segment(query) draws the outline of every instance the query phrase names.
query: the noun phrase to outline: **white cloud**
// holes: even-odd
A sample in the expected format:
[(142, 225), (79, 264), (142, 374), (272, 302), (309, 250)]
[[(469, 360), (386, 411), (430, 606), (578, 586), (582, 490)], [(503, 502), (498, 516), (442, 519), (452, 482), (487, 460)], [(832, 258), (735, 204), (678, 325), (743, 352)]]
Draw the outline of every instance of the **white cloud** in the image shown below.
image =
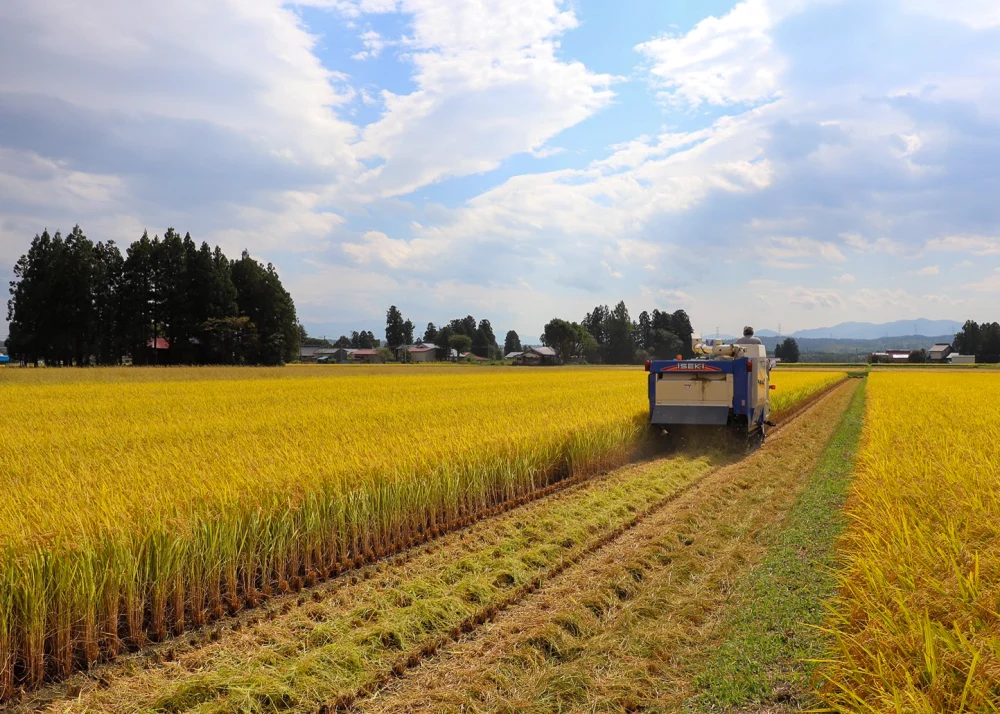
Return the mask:
[(427, 239), (416, 239), (409, 241), (389, 238), (385, 233), (378, 231), (368, 231), (363, 236), (363, 243), (345, 242), (342, 247), (345, 253), (352, 257), (357, 263), (363, 264), (380, 263), (389, 268), (399, 270), (425, 270), (428, 266), (427, 260), (440, 255), (444, 246), (438, 241)]
[(219, 244), (228, 255), (237, 256), (244, 248), (256, 254), (281, 251), (302, 252), (320, 249), (326, 246), (332, 233), (344, 224), (344, 218), (338, 214), (322, 209), (322, 199), (318, 194), (294, 191), (286, 191), (275, 195), (264, 204), (255, 206), (235, 205), (225, 207), (228, 218), (226, 227), (209, 231), (201, 238), (210, 242)]
[(685, 35), (668, 34), (638, 45), (634, 48), (646, 58), (651, 81), (660, 91), (661, 99), (671, 105), (688, 105), (696, 107), (702, 104), (725, 105), (754, 102), (778, 97), (781, 92), (780, 79), (789, 61), (777, 49), (771, 33), (775, 26), (788, 16), (801, 10), (807, 3), (803, 0), (745, 0), (721, 17), (711, 16), (702, 20)]
[(793, 237), (771, 237), (765, 244), (756, 247), (757, 256), (761, 263), (775, 268), (791, 269), (812, 267), (813, 263), (801, 261), (805, 260), (818, 260), (837, 263), (846, 262), (846, 258), (840, 250), (834, 243), (819, 241), (811, 238)]
[(845, 273), (841, 275), (834, 278), (837, 281), (843, 283), (851, 283), (855, 282), (855, 276), (849, 273)]
[(640, 291), (642, 296), (658, 300), (667, 305), (676, 305), (684, 309), (688, 309), (697, 302), (695, 297), (685, 292), (676, 289), (660, 288), (651, 288), (647, 286), (643, 286)]
[(60, 216), (74, 211), (81, 212), (100, 206), (112, 210), (128, 199), (128, 189), (123, 179), (114, 175), (84, 172), (72, 169), (63, 162), (41, 156), (34, 152), (0, 147), (0, 194), (5, 200), (48, 213), (56, 206)]
[(910, 308), (915, 302), (914, 296), (901, 289), (891, 289), (883, 288), (879, 289), (867, 288), (861, 288), (856, 291), (851, 298), (854, 303), (865, 308), (883, 308), (887, 307), (900, 308)]
[(861, 253), (882, 253), (894, 256), (903, 256), (913, 251), (902, 243), (892, 239), (883, 237), (873, 240), (866, 239), (863, 235), (856, 233), (841, 233), (839, 236), (847, 246)]
[(802, 307), (808, 309), (812, 309), (816, 308), (821, 309), (834, 308), (842, 305), (842, 300), (837, 292), (829, 290), (817, 290), (798, 286), (791, 289), (788, 293), (788, 299), (790, 304)]
[[(664, 135), (664, 142), (684, 148), (647, 160), (627, 171), (609, 172), (606, 163), (600, 160), (582, 169), (570, 169), (515, 176), (472, 199), (458, 209), (444, 213), (434, 226), (416, 226), (413, 231), (418, 237), (444, 241), (440, 256), (450, 255), (457, 248), (467, 249), (474, 245), (500, 242), (527, 257), (563, 255), (571, 262), (580, 263), (581, 243), (615, 264), (650, 265), (651, 259), (676, 248), (670, 241), (642, 236), (648, 224), (664, 216), (677, 215), (704, 202), (713, 193), (752, 194), (767, 186), (771, 178), (769, 163), (758, 158), (765, 134), (756, 122), (761, 113), (755, 110), (740, 118), (726, 117), (718, 121), (696, 141), (675, 143), (675, 135)], [(821, 246), (823, 255), (836, 261), (838, 250), (832, 243)]]
[(353, 96), (340, 75), (325, 68), (313, 52), (315, 39), (304, 29), (295, 13), (277, 0), (248, 0), (236, 3), (195, 0), (179, 0), (167, 3), (146, 0), (124, 3), (103, 0), (87, 3), (86, 12), (73, 12), (62, 2), (40, 0), (32, 3), (2, 3), (0, 23), (6, 26), (0, 53), (0, 90), (56, 97), (75, 106), (102, 113), (133, 113), (186, 121), (201, 121), (242, 134), (268, 151), (319, 164), (348, 166), (354, 163), (348, 144), (356, 134), (353, 126), (338, 119), (331, 108), (343, 104)]
[(938, 265), (933, 265), (907, 272), (910, 274), (918, 276), (934, 276), (940, 274), (940, 269)]
[(930, 239), (925, 246), (925, 250), (933, 252), (951, 252), (966, 253), (978, 256), (987, 256), (1000, 255), (1000, 238), (991, 236), (973, 235), (952, 235), (946, 237)]
[(485, 172), (494, 169), (506, 157), (523, 152), (542, 151), (548, 139), (594, 114), (612, 100), (611, 76), (592, 72), (581, 63), (561, 61), (556, 55), (558, 36), (577, 25), (576, 15), (557, 0), (511, 0), (501, 3), (479, 0), (457, 3), (434, 0), (403, 0), (399, 8), (412, 16), (411, 34), (405, 39), (414, 67), (416, 90), (403, 96), (383, 90), (384, 115), (366, 128), (357, 150), (362, 158), (384, 159), (384, 164), (365, 174), (358, 189), (384, 196), (402, 195), (445, 178)]
[(987, 276), (982, 280), (968, 285), (967, 287), (974, 291), (988, 293), (993, 293), (1000, 292), (1000, 268), (997, 268), (995, 272)]
[(946, 295), (929, 294), (922, 296), (922, 299), (931, 303), (953, 306), (964, 304), (965, 300)]
[(623, 273), (614, 269), (607, 261), (602, 261), (602, 267), (604, 267), (607, 272), (609, 276), (615, 279), (620, 279), (623, 277)]
[(371, 29), (361, 34), (360, 38), (365, 49), (352, 55), (352, 59), (359, 60), (373, 59), (378, 57), (384, 48), (397, 43), (385, 40), (376, 32)]

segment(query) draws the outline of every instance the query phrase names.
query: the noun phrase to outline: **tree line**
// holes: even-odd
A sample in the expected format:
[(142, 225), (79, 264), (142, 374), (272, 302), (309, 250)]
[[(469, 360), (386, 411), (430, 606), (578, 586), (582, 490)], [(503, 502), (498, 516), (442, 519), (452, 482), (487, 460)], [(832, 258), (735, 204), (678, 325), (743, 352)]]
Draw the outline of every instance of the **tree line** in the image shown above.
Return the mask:
[[(452, 349), (459, 355), (469, 353), (485, 359), (501, 359), (503, 355), (498, 344), (491, 324), (488, 319), (476, 320), (471, 314), (463, 318), (455, 318), (438, 327), (432, 321), (428, 323), (418, 343), (435, 345), (437, 349), (437, 358), (443, 360), (449, 358)], [(400, 312), (395, 306), (391, 306), (387, 312), (386, 325), (386, 343), (391, 348), (414, 344), (413, 325), (408, 319), (404, 321)]]
[(693, 331), (689, 317), (684, 310), (641, 312), (634, 322), (623, 300), (612, 309), (605, 305), (597, 306), (578, 323), (556, 318), (546, 324), (541, 339), (543, 344), (552, 348), (563, 362), (583, 360), (589, 363), (618, 364), (636, 364), (652, 358), (669, 359), (680, 355), (685, 359), (693, 357), (691, 340)]
[[(641, 312), (634, 322), (625, 304), (622, 300), (613, 309), (599, 304), (578, 323), (556, 318), (545, 325), (540, 340), (543, 345), (552, 347), (562, 362), (583, 361), (594, 364), (640, 364), (650, 358), (670, 359), (679, 354), (685, 359), (693, 356), (691, 340), (693, 331), (690, 319), (685, 310)], [(397, 306), (391, 305), (386, 313), (386, 338), (383, 345), (371, 332), (353, 331), (350, 336), (342, 335), (335, 341), (308, 337), (303, 327), (301, 334), (302, 344), (328, 347), (387, 348), (386, 358), (406, 360), (406, 354), (399, 352), (398, 348), (411, 345), (432, 344), (437, 347), (437, 360), (448, 360), (452, 350), (459, 354), (470, 353), (482, 358), (496, 360), (525, 349), (518, 334), (515, 330), (507, 331), (502, 350), (489, 319), (478, 320), (471, 315), (450, 320), (439, 327), (433, 322), (428, 323), (422, 335), (418, 334), (412, 321), (405, 318)]]
[(959, 354), (968, 355), (975, 355), (977, 363), (1000, 363), (1000, 325), (996, 322), (985, 322), (980, 324), (973, 320), (967, 320), (960, 331), (956, 334), (952, 345)]
[(490, 321), (486, 319), (477, 320), (471, 315), (451, 320), (439, 327), (433, 322), (428, 322), (422, 334), (417, 333), (417, 329), (411, 320), (405, 319), (397, 306), (391, 305), (387, 311), (384, 343), (370, 331), (353, 331), (349, 335), (342, 335), (333, 341), (311, 337), (301, 328), (302, 345), (364, 349), (375, 349), (384, 348), (388, 350), (387, 357), (405, 359), (405, 355), (396, 353), (400, 347), (418, 345), (434, 345), (437, 349), (436, 359), (449, 360), (451, 349), (460, 354), (471, 353), (486, 359), (500, 359), (507, 353), (522, 349), (516, 331), (508, 331), (503, 352), (499, 347)]
[(65, 238), (60, 233), (36, 235), (28, 250), (15, 264), (7, 315), (10, 326), (6, 347), (11, 358), (26, 364), (68, 365), (119, 365), (129, 356), (134, 364), (279, 364), (298, 358), (300, 333), (293, 300), (283, 286), (273, 266), (261, 264), (244, 251), (238, 260), (229, 260), (218, 246), (211, 248), (205, 241), (198, 246), (188, 233), (183, 238), (172, 228), (151, 240), (146, 232), (128, 247), (124, 256), (113, 241), (93, 243), (77, 225)]

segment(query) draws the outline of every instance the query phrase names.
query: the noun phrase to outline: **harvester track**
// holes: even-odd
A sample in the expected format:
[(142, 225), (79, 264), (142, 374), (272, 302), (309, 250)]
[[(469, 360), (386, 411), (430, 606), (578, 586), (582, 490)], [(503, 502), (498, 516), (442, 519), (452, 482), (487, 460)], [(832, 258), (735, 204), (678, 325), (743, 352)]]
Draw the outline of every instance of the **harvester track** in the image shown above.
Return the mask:
[[(318, 714), (329, 714), (333, 712), (352, 711), (357, 701), (378, 691), (393, 679), (404, 676), (407, 670), (413, 669), (432, 656), (443, 646), (474, 632), (483, 625), (494, 620), (507, 609), (519, 605), (549, 581), (586, 558), (597, 554), (653, 515), (700, 487), (720, 472), (721, 466), (693, 480), (647, 508), (577, 553), (567, 558), (535, 579), (511, 592), (502, 602), (491, 605), (469, 617), (446, 635), (424, 643), (420, 648), (400, 657), (393, 667), (359, 689), (319, 708)], [(770, 430), (772, 435), (779, 434), (782, 430), (840, 389), (848, 388), (851, 380), (843, 380), (808, 398), (782, 417), (782, 421)]]

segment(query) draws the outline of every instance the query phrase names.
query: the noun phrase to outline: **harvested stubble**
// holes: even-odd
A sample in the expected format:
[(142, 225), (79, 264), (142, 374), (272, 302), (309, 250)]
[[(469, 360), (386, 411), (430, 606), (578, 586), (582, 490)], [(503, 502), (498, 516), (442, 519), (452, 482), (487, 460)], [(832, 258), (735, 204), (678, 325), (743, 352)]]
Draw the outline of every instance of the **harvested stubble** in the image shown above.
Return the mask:
[(856, 385), (850, 385), (816, 406), (752, 456), (716, 472), (658, 512), (643, 520), (636, 528), (547, 584), (536, 598), (500, 616), (495, 624), (458, 643), (445, 646), (436, 660), (360, 704), (361, 711), (386, 713), (447, 712), (647, 712), (690, 711), (684, 700), (692, 693), (694, 677), (716, 649), (714, 617), (726, 602), (732, 588), (767, 550), (767, 530), (779, 522), (818, 459)]
[[(18, 370), (0, 380), (8, 424), (0, 433), (0, 469), (7, 485), (0, 497), (0, 700), (18, 685), (37, 686), (47, 675), (57, 676), (223, 615), (430, 537), (571, 476), (599, 471), (625, 461), (645, 432), (645, 375), (640, 371), (598, 370), (344, 369), (321, 367), (279, 371), (238, 369)], [(813, 381), (820, 389), (831, 377), (821, 374)]]
[(833, 603), (831, 621), (837, 644), (825, 669), (825, 698), (840, 712), (996, 712), (1000, 707), (1000, 454), (1000, 375), (980, 373), (952, 374), (877, 373), (869, 377), (867, 413), (853, 490), (846, 510), (851, 522), (841, 544), (840, 595)]

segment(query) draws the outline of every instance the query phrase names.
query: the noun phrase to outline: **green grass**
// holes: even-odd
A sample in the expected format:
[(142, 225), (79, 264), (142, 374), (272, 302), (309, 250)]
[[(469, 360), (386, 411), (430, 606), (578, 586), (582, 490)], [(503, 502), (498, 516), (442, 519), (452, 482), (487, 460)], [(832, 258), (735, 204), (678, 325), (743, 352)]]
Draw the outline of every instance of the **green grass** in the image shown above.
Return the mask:
[(766, 557), (730, 600), (722, 619), (721, 640), (696, 680), (697, 694), (689, 704), (696, 711), (715, 711), (784, 704), (796, 708), (810, 703), (813, 666), (809, 661), (823, 656), (826, 638), (818, 628), (824, 622), (824, 602), (834, 594), (836, 584), (832, 573), (835, 541), (846, 525), (841, 510), (846, 498), (863, 421), (865, 385), (858, 389), (810, 479), (785, 520), (778, 525)]

